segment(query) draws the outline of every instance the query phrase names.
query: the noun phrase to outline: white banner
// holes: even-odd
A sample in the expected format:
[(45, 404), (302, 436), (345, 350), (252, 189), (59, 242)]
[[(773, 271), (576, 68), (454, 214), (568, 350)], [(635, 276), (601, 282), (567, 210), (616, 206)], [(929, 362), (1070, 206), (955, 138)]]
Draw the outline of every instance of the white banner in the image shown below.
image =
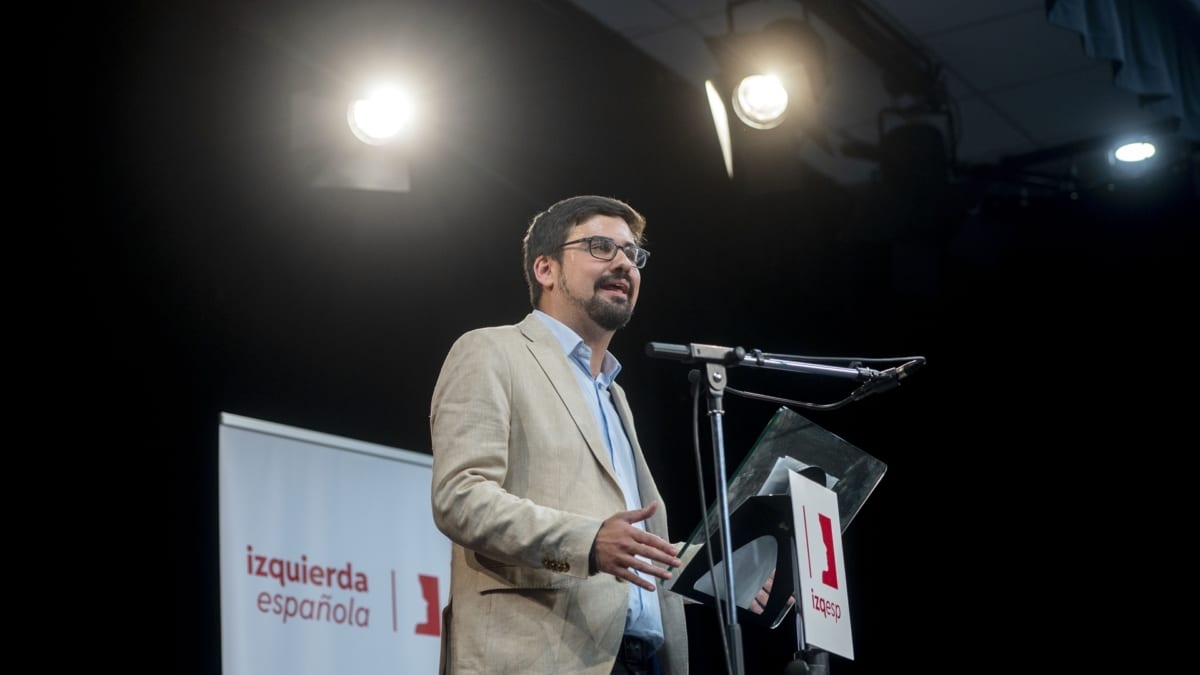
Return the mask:
[(794, 594), (801, 606), (806, 641), (811, 645), (852, 660), (854, 656), (837, 495), (833, 491), (805, 477), (793, 470), (789, 470), (789, 486), (792, 501), (801, 588)]
[(433, 525), (430, 506), (431, 456), (222, 413), (219, 443), (220, 572), (223, 675), (436, 674), (441, 630), (440, 613), (449, 597), (450, 542)]

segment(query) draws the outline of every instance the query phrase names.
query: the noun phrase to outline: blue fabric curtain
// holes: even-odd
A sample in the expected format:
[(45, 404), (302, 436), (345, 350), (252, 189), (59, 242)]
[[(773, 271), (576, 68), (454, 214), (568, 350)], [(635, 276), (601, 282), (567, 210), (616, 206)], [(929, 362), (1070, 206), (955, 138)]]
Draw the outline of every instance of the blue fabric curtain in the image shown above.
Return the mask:
[(1047, 0), (1047, 16), (1051, 24), (1077, 32), (1081, 35), (1086, 53), (1093, 58), (1112, 60), (1115, 85), (1138, 94), (1143, 107), (1180, 119), (1179, 133), (1187, 138), (1200, 141), (1200, 0)]

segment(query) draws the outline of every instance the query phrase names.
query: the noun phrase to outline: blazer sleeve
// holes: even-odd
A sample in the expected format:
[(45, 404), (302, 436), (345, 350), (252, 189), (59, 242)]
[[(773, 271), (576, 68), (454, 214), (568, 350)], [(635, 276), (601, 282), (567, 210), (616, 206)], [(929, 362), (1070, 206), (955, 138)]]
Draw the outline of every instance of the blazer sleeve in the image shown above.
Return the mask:
[(509, 442), (521, 442), (511, 436), (513, 389), (516, 384), (514, 357), (524, 346), (508, 344), (496, 329), (482, 329), (465, 334), (456, 341), (445, 360), (432, 397), (430, 422), (433, 458), (432, 506), (434, 521), (441, 532), (458, 544), (495, 561), (584, 577), (588, 576), (588, 554), (603, 520), (541, 505), (505, 489), (505, 479), (510, 469)]

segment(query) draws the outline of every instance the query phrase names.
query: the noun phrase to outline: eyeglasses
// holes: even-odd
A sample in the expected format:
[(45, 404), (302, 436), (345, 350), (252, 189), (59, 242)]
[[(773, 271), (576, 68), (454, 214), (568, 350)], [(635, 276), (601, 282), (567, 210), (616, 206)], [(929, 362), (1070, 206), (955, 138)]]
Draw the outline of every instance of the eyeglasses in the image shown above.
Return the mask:
[(613, 239), (603, 236), (590, 236), (579, 239), (568, 241), (561, 245), (560, 248), (579, 243), (586, 243), (591, 256), (602, 261), (612, 261), (616, 256), (618, 251), (622, 251), (635, 267), (639, 269), (644, 267), (650, 255), (650, 252), (631, 243), (620, 247)]

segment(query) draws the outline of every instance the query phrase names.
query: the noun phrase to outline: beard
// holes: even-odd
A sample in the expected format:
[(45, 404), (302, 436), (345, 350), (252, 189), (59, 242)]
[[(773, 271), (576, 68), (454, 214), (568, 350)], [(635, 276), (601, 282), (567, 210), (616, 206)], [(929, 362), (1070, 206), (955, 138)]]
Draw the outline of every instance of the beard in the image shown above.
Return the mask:
[(560, 283), (566, 292), (567, 297), (584, 310), (587, 315), (600, 327), (609, 331), (613, 331), (623, 328), (630, 320), (634, 307), (629, 297), (623, 302), (610, 301), (601, 296), (599, 292), (602, 286), (616, 278), (625, 279), (633, 290), (633, 279), (623, 275), (610, 275), (602, 277), (595, 284), (593, 294), (588, 298), (581, 298), (572, 294), (568, 286), (564, 275), (560, 275)]
[(629, 301), (619, 304), (605, 300), (595, 295), (584, 303), (584, 308), (587, 312), (589, 317), (605, 330), (613, 331), (623, 328), (629, 321), (632, 315), (633, 307)]

